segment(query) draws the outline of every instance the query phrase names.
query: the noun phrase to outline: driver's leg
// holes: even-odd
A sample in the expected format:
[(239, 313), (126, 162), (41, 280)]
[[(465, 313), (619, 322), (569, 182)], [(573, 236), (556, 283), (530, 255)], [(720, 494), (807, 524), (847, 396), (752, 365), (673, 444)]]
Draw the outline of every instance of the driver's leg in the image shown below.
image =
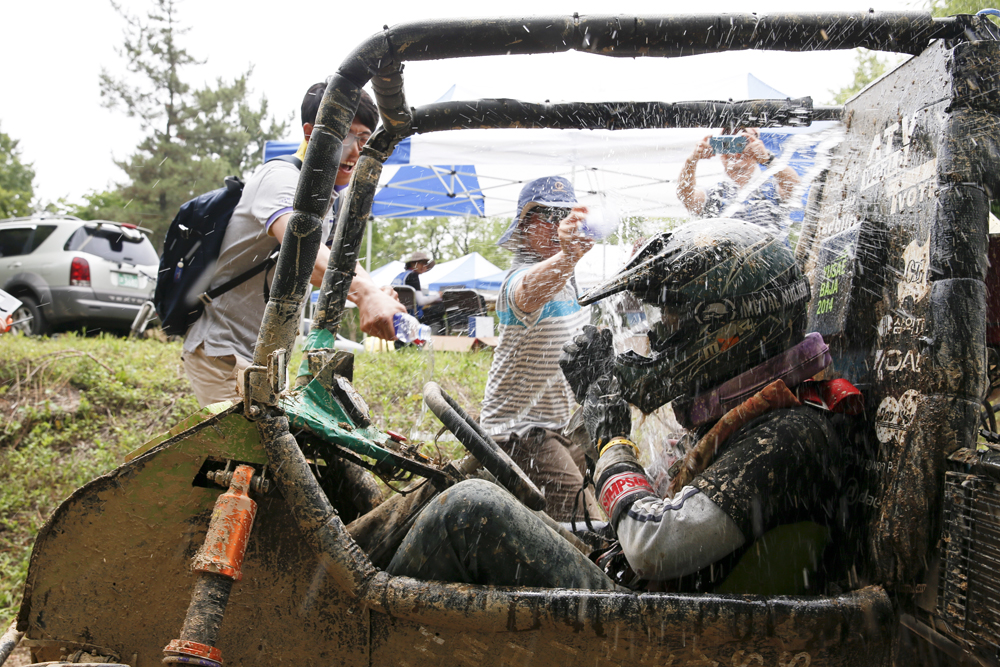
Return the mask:
[[(547, 500), (546, 511), (556, 521), (565, 523), (573, 520), (582, 521), (584, 507), (578, 508), (578, 513), (574, 518), (573, 511), (578, 493), (583, 486), (585, 466), (582, 453), (567, 439), (554, 431), (538, 428), (523, 434), (511, 433), (495, 437), (495, 441), (543, 492)], [(588, 488), (583, 497), (590, 517), (601, 517), (600, 511), (592, 492)], [(579, 458), (574, 457), (574, 450), (579, 454)]]
[(406, 536), (387, 569), (390, 574), (410, 576), (415, 578), (486, 585), (515, 585), (541, 587), (613, 590), (614, 583), (589, 559), (550, 529), (535, 515), (507, 492), (494, 484), (480, 480), (467, 480), (443, 492), (424, 509)]

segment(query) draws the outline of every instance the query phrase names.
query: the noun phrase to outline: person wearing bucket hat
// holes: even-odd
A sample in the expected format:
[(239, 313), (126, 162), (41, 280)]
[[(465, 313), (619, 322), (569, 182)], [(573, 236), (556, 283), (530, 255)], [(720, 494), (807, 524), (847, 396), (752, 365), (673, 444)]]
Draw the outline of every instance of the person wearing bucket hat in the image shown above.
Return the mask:
[(434, 267), (436, 263), (432, 255), (422, 251), (415, 251), (404, 259), (404, 271), (395, 277), (392, 282), (392, 286), (403, 285), (408, 285), (418, 291), (422, 290), (419, 275), (425, 273)]
[[(756, 539), (773, 528), (810, 520), (829, 529), (830, 548), (807, 585), (814, 589), (847, 583), (864, 549), (870, 491), (881, 478), (868, 464), (877, 453), (849, 419), (864, 407), (859, 392), (845, 380), (811, 380), (831, 363), (830, 351), (818, 333), (804, 334), (809, 287), (787, 246), (758, 226), (739, 221), (720, 219), (686, 225), (650, 240), (619, 274), (579, 298), (584, 305), (627, 290), (644, 304), (651, 326), (648, 335), (653, 356), (614, 355), (609, 334), (590, 327), (565, 346), (560, 363), (582, 407), (600, 502), (618, 542), (595, 561), (609, 577), (600, 577), (568, 542), (558, 540), (505, 493), (480, 482), (460, 482), (420, 515), (387, 569), (388, 573), (478, 584), (606, 588), (613, 582), (641, 589), (655, 581), (654, 590), (712, 591)], [(668, 498), (659, 496), (638, 460), (639, 447), (629, 440), (633, 400), (650, 410), (672, 399), (677, 416), (690, 427), (698, 443), (674, 470)], [(818, 548), (800, 531), (782, 543), (771, 542), (773, 562), (806, 541), (805, 549)]]
[[(574, 503), (583, 484), (583, 454), (560, 433), (575, 407), (573, 395), (558, 366), (559, 349), (586, 325), (590, 314), (579, 306), (573, 272), (579, 260), (594, 244), (577, 229), (587, 208), (579, 206), (573, 186), (566, 178), (553, 176), (531, 180), (523, 188), (518, 199), (517, 214), (498, 240), (498, 245), (514, 252), (513, 267), (501, 286), (496, 308), (499, 319), (499, 341), (488, 376), (481, 414), (481, 424), (546, 494), (548, 513), (558, 521), (570, 521), (574, 513)], [(589, 490), (584, 505), (592, 517), (598, 508)]]
[(436, 263), (432, 255), (423, 251), (414, 251), (404, 259), (404, 270), (392, 280), (391, 286), (396, 287), (407, 286), (412, 288), (415, 294), (416, 317), (422, 322), (429, 323), (427, 319), (440, 320), (441, 314), (435, 311), (433, 307), (424, 308), (441, 300), (439, 295), (425, 295), (422, 290), (420, 276), (434, 267)]

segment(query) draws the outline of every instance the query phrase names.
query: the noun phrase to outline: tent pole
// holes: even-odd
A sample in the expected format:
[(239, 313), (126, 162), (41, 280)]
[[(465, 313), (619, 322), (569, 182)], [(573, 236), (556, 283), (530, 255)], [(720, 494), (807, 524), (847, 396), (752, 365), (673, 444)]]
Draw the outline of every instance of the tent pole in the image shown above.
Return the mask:
[(371, 273), (372, 245), (372, 237), (373, 233), (372, 229), (374, 222), (374, 218), (370, 216), (368, 221), (367, 238), (366, 265), (366, 270), (369, 274)]

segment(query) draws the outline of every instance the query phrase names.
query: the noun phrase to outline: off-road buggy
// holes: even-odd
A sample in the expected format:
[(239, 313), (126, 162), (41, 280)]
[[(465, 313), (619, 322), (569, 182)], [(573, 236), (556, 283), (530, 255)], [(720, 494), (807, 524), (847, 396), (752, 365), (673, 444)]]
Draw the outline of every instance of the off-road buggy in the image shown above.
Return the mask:
[[(36, 659), (148, 666), (159, 662), (196, 664), (481, 665), (882, 665), (920, 660), (994, 664), (1000, 660), (1000, 457), (981, 421), (990, 384), (987, 337), (988, 215), (1000, 172), (1000, 43), (994, 26), (981, 17), (869, 12), (857, 14), (610, 17), (586, 16), (441, 21), (399, 25), (367, 39), (347, 58), (328, 85), (309, 146), (252, 366), (244, 375), (244, 402), (200, 412), (133, 454), (125, 464), (77, 490), (52, 516), (36, 540), (18, 619), (2, 641), (0, 664), (18, 640)], [(816, 118), (840, 119), (847, 133), (823, 179), (814, 183), (795, 253), (812, 280), (809, 329), (821, 332), (833, 350), (832, 374), (852, 380), (865, 394), (864, 434), (876, 447), (877, 492), (855, 499), (871, 508), (864, 558), (844, 589), (807, 596), (604, 592), (482, 587), (391, 577), (380, 568), (417, 510), (439, 490), (485, 466), (532, 509), (545, 500), (463, 411), (432, 384), (427, 402), (476, 458), (436, 467), (397, 436), (377, 429), (351, 383), (351, 357), (331, 349), (382, 166), (400, 140), (415, 133), (468, 128), (645, 128), (807, 124)], [(406, 106), (401, 67), (409, 60), (576, 51), (616, 57), (677, 56), (741, 49), (818, 50), (856, 47), (910, 54), (914, 57), (841, 108), (815, 109), (807, 99), (740, 102), (531, 104), (505, 98)], [(285, 386), (285, 363), (294, 340), (344, 137), (357, 107), (360, 88), (371, 81), (384, 125), (365, 148), (353, 176), (348, 205), (338, 221), (302, 380), (309, 383), (294, 390)], [(424, 476), (424, 488), (373, 507), (356, 463)], [(248, 494), (258, 503), (252, 529), (247, 530)], [(350, 509), (337, 495), (348, 482), (354, 502)]]

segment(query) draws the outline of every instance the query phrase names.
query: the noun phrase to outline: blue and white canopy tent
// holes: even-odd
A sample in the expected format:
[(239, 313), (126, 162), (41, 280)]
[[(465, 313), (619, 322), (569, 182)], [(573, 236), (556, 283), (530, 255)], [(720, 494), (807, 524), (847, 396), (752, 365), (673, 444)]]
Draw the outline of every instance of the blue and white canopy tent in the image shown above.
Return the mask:
[[(480, 187), (475, 166), (466, 164), (438, 164), (424, 166), (410, 163), (412, 136), (402, 140), (385, 164), (385, 172), (392, 176), (380, 185), (373, 202), (372, 215), (378, 218), (418, 217), (486, 216), (484, 196)], [(265, 147), (265, 161), (281, 155), (292, 154), (298, 149), (299, 143), (287, 141), (267, 141)]]
[[(432, 291), (461, 288), (491, 291), (499, 291), (499, 283), (506, 272), (490, 262), (477, 252), (472, 252), (462, 257), (435, 265), (431, 270), (421, 275), (421, 286)], [(389, 285), (404, 269), (404, 262), (394, 260), (372, 271), (370, 275), (375, 284), (381, 286)]]
[(465, 256), (436, 266), (421, 277), (422, 284), (432, 291), (442, 291), (446, 289), (463, 289), (489, 290), (489, 287), (484, 287), (483, 280), (504, 272), (501, 269), (490, 262), (477, 252), (473, 252)]
[(373, 201), (372, 215), (378, 218), (437, 216), (445, 217), (460, 216), (485, 216), (484, 197), (481, 190), (474, 165), (442, 165), (422, 166), (408, 165), (400, 168), (392, 178), (378, 190)]

